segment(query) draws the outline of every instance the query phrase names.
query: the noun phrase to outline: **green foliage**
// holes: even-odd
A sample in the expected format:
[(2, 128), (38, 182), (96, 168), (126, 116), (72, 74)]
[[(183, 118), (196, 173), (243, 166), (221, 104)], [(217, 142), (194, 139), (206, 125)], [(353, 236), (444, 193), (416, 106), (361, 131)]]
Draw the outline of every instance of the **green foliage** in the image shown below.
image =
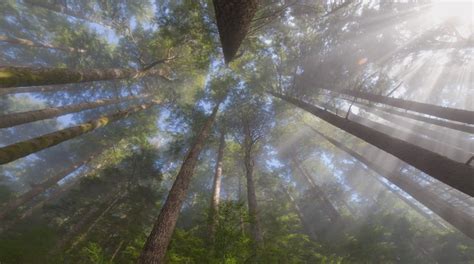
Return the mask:
[(54, 245), (54, 243), (57, 238), (57, 234), (55, 230), (47, 225), (47, 223), (43, 221), (32, 221), (28, 223), (24, 223), (16, 227), (22, 232), (9, 232), (2, 234), (0, 241), (0, 261), (7, 264), (22, 263), (28, 264), (39, 263), (48, 263), (50, 258), (47, 253)]
[(225, 202), (219, 205), (218, 226), (217, 224), (214, 246), (211, 250), (214, 254), (213, 258), (213, 263), (241, 263), (248, 254), (248, 252), (251, 241), (247, 234), (244, 233), (242, 229), (244, 226), (245, 222), (248, 222), (248, 216), (243, 203)]
[(171, 243), (171, 250), (168, 251), (168, 259), (169, 263), (207, 263), (207, 253), (203, 239), (201, 239), (193, 234), (196, 230), (191, 230), (187, 231), (178, 229), (176, 229), (174, 233), (173, 239)]
[(102, 249), (97, 243), (92, 243), (91, 241), (86, 247), (82, 248), (81, 253), (83, 260), (78, 263), (87, 263), (102, 264), (106, 264), (111, 263), (107, 261)]
[[(0, 34), (53, 46), (49, 48), (0, 42), (1, 64), (8, 66), (59, 67), (67, 69), (124, 68), (139, 70), (158, 60), (169, 59), (151, 68), (153, 73), (143, 78), (41, 87), (25, 95), (0, 91), (0, 115), (125, 96), (138, 96), (135, 100), (1, 130), (0, 144), (4, 146), (125, 109), (153, 98), (162, 102), (159, 106), (124, 118), (111, 125), (0, 167), (0, 205), (7, 203), (76, 162), (97, 153), (92, 160), (0, 221), (0, 263), (136, 263), (183, 160), (213, 106), (222, 101), (213, 137), (205, 146), (199, 158), (167, 255), (168, 263), (222, 264), (259, 263), (471, 263), (474, 258), (474, 242), (445, 223), (441, 219), (418, 204), (402, 190), (376, 180), (377, 175), (307, 129), (304, 123), (310, 123), (326, 134), (334, 135), (353, 149), (372, 154), (376, 162), (386, 165), (382, 153), (315, 118), (266, 95), (269, 90), (283, 92), (328, 109), (346, 113), (349, 103), (335, 94), (318, 88), (356, 89), (386, 95), (403, 80), (395, 96), (461, 109), (469, 106), (468, 88), (469, 38), (456, 21), (435, 25), (425, 21), (425, 1), (348, 1), (339, 6), (341, 1), (263, 1), (236, 59), (228, 65), (223, 65), (212, 0), (116, 0), (18, 1), (0, 1)], [(218, 135), (221, 130), (226, 130), (221, 198), (214, 242), (208, 238), (208, 214)], [(413, 169), (400, 167), (404, 178), (446, 199), (449, 209), (469, 211), (473, 201)], [(264, 239), (262, 248), (254, 248), (250, 233), (251, 220), (246, 202), (245, 165), (245, 148), (249, 144), (257, 195), (258, 215)], [(466, 135), (431, 127), (456, 143), (472, 140)], [(294, 162), (299, 161), (322, 191), (318, 193)], [(341, 217), (333, 220), (321, 196), (325, 196)], [(433, 26), (428, 31), (423, 24)]]

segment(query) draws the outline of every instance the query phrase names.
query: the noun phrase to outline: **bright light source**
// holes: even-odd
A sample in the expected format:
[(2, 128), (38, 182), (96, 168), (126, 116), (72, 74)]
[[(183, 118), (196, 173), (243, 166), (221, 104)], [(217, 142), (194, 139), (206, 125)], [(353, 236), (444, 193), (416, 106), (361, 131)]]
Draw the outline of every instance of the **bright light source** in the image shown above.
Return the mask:
[(473, 24), (474, 0), (466, 0), (462, 1), (450, 0), (433, 0), (433, 5), (431, 10), (431, 14), (435, 20), (441, 20), (454, 19), (458, 22), (465, 24)]

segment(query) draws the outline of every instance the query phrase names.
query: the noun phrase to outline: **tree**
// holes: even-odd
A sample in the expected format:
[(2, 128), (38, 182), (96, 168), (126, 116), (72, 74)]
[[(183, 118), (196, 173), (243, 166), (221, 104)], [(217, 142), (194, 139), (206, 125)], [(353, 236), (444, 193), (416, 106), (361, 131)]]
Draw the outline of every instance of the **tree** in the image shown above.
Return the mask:
[(307, 111), (333, 125), (353, 135), (358, 137), (371, 144), (395, 156), (426, 173), (458, 190), (470, 195), (474, 195), (474, 183), (470, 179), (470, 175), (474, 174), (474, 169), (468, 165), (453, 161), (438, 154), (390, 136), (333, 114), (300, 100), (284, 95), (272, 92), (272, 95), (288, 102)]
[(218, 223), (218, 219), (220, 198), (220, 193), (222, 177), (222, 173), (223, 159), (225, 144), (225, 132), (223, 129), (221, 132), (218, 149), (216, 160), (215, 170), (213, 182), (212, 193), (209, 214), (209, 240), (212, 246), (214, 242), (215, 230)]
[[(95, 0), (0, 0), (0, 71), (0, 98), (0, 152), (9, 161), (11, 149), (16, 159), (0, 166), (0, 223), (0, 263), (11, 263), (225, 263), (468, 263), (474, 256), (472, 233), (472, 146), (470, 138), (473, 99), (470, 88), (472, 32), (467, 29), (473, 14), (464, 14), (470, 7), (462, 3), (454, 18), (444, 19), (454, 3), (426, 3), (422, 1), (282, 0), (237, 1), (233, 0)], [(154, 99), (167, 103), (141, 111), (139, 107)], [(302, 114), (316, 130), (324, 136), (314, 135), (301, 119)], [(266, 94), (268, 87), (296, 105)], [(21, 71), (20, 76), (9, 76), (8, 68)], [(212, 122), (219, 122), (219, 129), (212, 129)]]
[(132, 107), (122, 111), (96, 119), (95, 119), (83, 124), (61, 130), (35, 138), (28, 140), (16, 143), (0, 148), (0, 164), (5, 164), (28, 155), (39, 151), (43, 149), (51, 147), (84, 134), (88, 133), (96, 129), (107, 125), (108, 124), (129, 116), (129, 115), (149, 108), (160, 102), (157, 101), (153, 101), (150, 103), (144, 104)]
[(243, 146), (244, 154), (244, 161), (246, 173), (247, 185), (247, 196), (249, 212), (251, 224), (251, 233), (257, 247), (261, 247), (263, 242), (263, 237), (260, 228), (258, 213), (258, 207), (254, 179), (254, 165), (255, 161), (252, 152), (254, 145), (258, 139), (262, 135), (254, 134), (253, 129), (250, 124), (250, 119), (247, 115), (242, 118), (242, 122), (244, 133), (244, 142)]
[(44, 109), (10, 114), (0, 116), (0, 128), (6, 128), (32, 122), (56, 117), (68, 114), (96, 108), (109, 105), (126, 102), (137, 98), (133, 96), (123, 98), (98, 100), (93, 102), (82, 103), (74, 105), (70, 105), (59, 107), (52, 107)]
[(80, 221), (73, 225), (57, 244), (53, 251), (57, 251), (66, 250), (68, 246), (73, 247), (76, 245), (76, 242), (71, 242), (75, 237), (79, 235), (83, 232), (87, 234), (90, 228), (94, 226), (98, 220), (114, 206), (118, 203), (117, 202), (126, 194), (121, 190), (117, 191), (107, 195), (99, 206), (93, 205), (83, 216)]
[[(448, 148), (452, 146), (449, 145), (453, 145), (452, 147), (463, 148), (470, 144), (467, 140), (461, 137), (454, 137), (444, 131), (437, 131), (413, 122), (404, 119), (396, 116), (392, 116), (383, 111), (385, 109), (379, 110), (376, 108), (367, 108), (361, 107), (365, 111), (371, 113), (391, 123), (395, 124), (399, 124), (399, 126), (410, 128), (414, 132), (420, 133), (426, 135), (431, 138), (439, 142), (445, 142)], [(426, 124), (427, 123), (435, 124), (431, 122), (430, 123), (430, 119), (426, 120)]]
[(245, 2), (233, 1), (213, 0), (217, 23), (218, 28), (223, 50), (225, 60), (226, 64), (233, 60), (243, 40), (246, 36), (258, 7), (258, 1), (254, 0), (250, 0)]
[[(148, 74), (152, 75), (156, 73), (156, 71), (150, 71), (151, 67), (146, 67), (142, 70), (126, 69), (95, 69), (73, 70), (61, 68), (40, 68), (18, 67), (0, 67), (0, 88), (5, 88), (29, 86), (50, 85), (73, 83), (78, 83), (99, 81), (123, 79), (138, 78), (144, 77)], [(153, 63), (149, 65), (154, 66), (172, 60), (172, 58), (167, 58), (153, 62)]]
[(78, 49), (70, 47), (65, 47), (57, 46), (49, 44), (37, 43), (30, 40), (20, 38), (5, 36), (7, 35), (0, 35), (0, 41), (10, 43), (10, 44), (23, 45), (31, 47), (45, 48), (50, 49), (54, 49), (63, 51), (68, 52), (76, 52), (83, 53), (87, 51), (83, 49)]
[(268, 131), (270, 127), (268, 120), (272, 114), (270, 110), (264, 109), (265, 103), (260, 96), (248, 91), (239, 91), (232, 94), (233, 103), (229, 111), (229, 114), (232, 126), (236, 131), (234, 135), (241, 146), (247, 186), (247, 194), (248, 210), (250, 225), (250, 233), (254, 244), (253, 249), (253, 259), (256, 260), (259, 258), (260, 251), (263, 247), (263, 236), (260, 224), (259, 211), (255, 181), (255, 176), (256, 156), (260, 149), (263, 138)]
[(85, 160), (76, 163), (71, 165), (70, 168), (64, 170), (43, 182), (39, 184), (33, 186), (32, 189), (18, 197), (10, 201), (4, 206), (0, 215), (0, 219), (3, 219), (7, 214), (28, 202), (48, 189), (78, 169), (92, 160), (99, 153), (95, 153)]
[(286, 187), (282, 185), (281, 187), (284, 192), (293, 205), (304, 228), (306, 233), (307, 233), (310, 238), (316, 241), (317, 239), (316, 234), (314, 234), (313, 229), (312, 231), (311, 225), (306, 219), (302, 209), (300, 207), (295, 199), (291, 193)]
[(371, 161), (365, 157), (350, 149), (334, 139), (310, 127), (317, 134), (327, 140), (332, 144), (350, 155), (376, 172), (381, 176), (385, 178), (412, 196), (428, 208), (437, 214), (442, 218), (468, 236), (472, 238), (474, 235), (470, 227), (472, 224), (472, 218), (465, 212), (455, 209), (438, 196), (412, 182), (405, 176), (395, 171), (389, 171)]
[(445, 121), (446, 120), (432, 118), (408, 112), (404, 112), (393, 109), (388, 108), (384, 108), (376, 106), (371, 106), (378, 110), (404, 117), (410, 118), (411, 119), (420, 121), (438, 126), (444, 127), (464, 132), (469, 133), (474, 133), (474, 128), (471, 126)]
[(331, 203), (324, 193), (323, 189), (315, 183), (313, 179), (306, 170), (302, 166), (298, 160), (297, 162), (294, 158), (293, 161), (295, 165), (299, 171), (304, 177), (306, 180), (307, 178), (308, 183), (312, 188), (311, 192), (314, 192), (315, 196), (318, 200), (318, 202), (322, 203), (323, 207), (325, 210), (325, 212), (329, 217), (333, 223), (337, 223), (342, 218), (336, 209)]
[(337, 90), (327, 89), (344, 95), (354, 96), (353, 97), (367, 100), (374, 103), (379, 103), (399, 108), (429, 115), (436, 117), (447, 119), (453, 121), (461, 122), (467, 124), (474, 124), (474, 113), (471, 111), (460, 109), (456, 109), (447, 107), (443, 107), (429, 104), (412, 101), (396, 98), (389, 97), (360, 91), (352, 90)]
[(139, 262), (144, 264), (161, 263), (164, 261), (165, 255), (178, 219), (179, 213), (196, 165), (198, 157), (205, 142), (208, 137), (213, 123), (217, 114), (220, 103), (217, 103), (212, 112), (203, 125), (181, 166), (180, 170), (164, 204), (143, 249)]
[[(377, 122), (375, 122), (367, 118), (352, 114), (346, 118), (350, 120), (371, 128), (386, 134), (390, 134), (394, 137), (402, 139), (407, 142), (421, 147), (425, 149), (441, 155), (445, 157), (458, 162), (465, 163), (472, 155), (461, 147), (458, 147), (453, 144), (449, 144), (448, 140), (436, 140), (429, 137), (431, 133), (427, 132), (421, 134), (427, 136), (420, 136), (414, 133), (405, 131)], [(415, 128), (411, 128), (412, 132), (417, 132)], [(440, 145), (443, 149), (439, 150)]]

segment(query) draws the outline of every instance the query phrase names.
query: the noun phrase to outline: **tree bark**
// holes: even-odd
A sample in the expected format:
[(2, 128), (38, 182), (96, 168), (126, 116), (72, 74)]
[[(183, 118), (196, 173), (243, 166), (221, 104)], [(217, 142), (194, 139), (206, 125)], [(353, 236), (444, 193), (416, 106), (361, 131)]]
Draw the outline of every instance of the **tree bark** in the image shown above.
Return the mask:
[(373, 121), (356, 115), (352, 115), (349, 119), (353, 121), (383, 133), (388, 134), (412, 144), (434, 152), (444, 156), (455, 161), (464, 163), (471, 158), (474, 154), (470, 153), (464, 150), (451, 145), (445, 144), (444, 142), (436, 141), (427, 137), (423, 137), (418, 134), (408, 132)]
[(133, 96), (123, 98), (98, 100), (93, 102), (81, 103), (73, 105), (69, 105), (58, 107), (52, 107), (43, 109), (24, 112), (7, 114), (0, 117), (0, 128), (7, 128), (19, 125), (60, 116), (72, 113), (80, 112), (86, 110), (100, 107), (124, 102), (132, 100), (137, 98)]
[(258, 249), (262, 246), (263, 242), (263, 237), (261, 233), (260, 224), (258, 213), (258, 206), (255, 187), (254, 178), (254, 159), (252, 153), (253, 141), (251, 137), (250, 129), (248, 124), (244, 123), (244, 131), (245, 135), (244, 142), (244, 163), (246, 171), (247, 189), (247, 195), (250, 224), (251, 236), (255, 245), (256, 254), (258, 253)]
[(164, 259), (173, 233), (175, 228), (178, 217), (197, 163), (201, 151), (208, 137), (219, 108), (220, 102), (214, 108), (212, 113), (207, 119), (183, 162), (180, 170), (163, 206), (152, 230), (145, 244), (139, 260), (140, 264), (155, 264), (164, 263)]
[(449, 134), (430, 129), (425, 126), (419, 125), (408, 121), (404, 119), (387, 113), (377, 108), (372, 109), (368, 107), (361, 107), (362, 109), (383, 119), (396, 125), (399, 125), (410, 130), (410, 131), (417, 132), (423, 135), (426, 135), (434, 140), (448, 144), (454, 145), (459, 148), (464, 149), (471, 151), (472, 147), (474, 143), (469, 141), (462, 138), (450, 136)]
[(31, 86), (52, 85), (75, 83), (79, 83), (100, 81), (126, 79), (133, 78), (139, 78), (150, 75), (157, 75), (161, 76), (162, 71), (151, 71), (152, 67), (169, 61), (175, 59), (175, 57), (160, 59), (140, 70), (115, 68), (109, 69), (91, 69), (75, 70), (64, 68), (52, 68), (16, 67), (0, 67), (0, 88), (25, 87)]
[(429, 115), (441, 118), (464, 123), (469, 124), (474, 124), (474, 112), (466, 110), (445, 107), (424, 103), (389, 97), (374, 94), (366, 92), (345, 89), (343, 90), (335, 90), (324, 88), (323, 89), (342, 94), (347, 95), (377, 103), (388, 105), (399, 108)]
[(216, 161), (215, 171), (213, 183), (213, 188), (210, 206), (209, 221), (209, 225), (208, 229), (209, 235), (209, 241), (213, 246), (215, 235), (216, 227), (218, 223), (218, 214), (220, 198), (220, 194), (222, 175), (222, 167), (223, 159), (225, 144), (225, 133), (223, 130), (221, 133), (218, 150), (218, 153)]
[(471, 196), (474, 196), (474, 181), (471, 179), (474, 174), (474, 168), (466, 164), (456, 162), (438, 154), (407, 142), (390, 136), (365, 126), (338, 116), (300, 100), (281, 94), (269, 92), (274, 96), (290, 103), (302, 109), (307, 111), (329, 123), (389, 153), (442, 182), (454, 188)]
[(244, 1), (236, 0), (213, 0), (218, 30), (224, 55), (225, 62), (228, 63), (233, 60), (242, 42), (245, 38), (248, 32), (252, 22), (252, 20), (258, 8), (258, 0), (248, 0)]
[(158, 103), (156, 100), (149, 103), (138, 105), (116, 113), (101, 117), (79, 125), (54, 132), (28, 140), (16, 143), (0, 148), (0, 164), (5, 164), (39, 151), (56, 145), (68, 140), (90, 132), (96, 129), (107, 125), (112, 122), (125, 118), (132, 114), (146, 109)]
[[(389, 126), (354, 114), (350, 115), (352, 111), (349, 109), (345, 117), (346, 118), (366, 126), (377, 130), (381, 132), (398, 138), (431, 151), (438, 153), (450, 159), (464, 163), (471, 158), (474, 154), (463, 148), (469, 148), (472, 144), (469, 142), (458, 143), (462, 139), (457, 139), (451, 138), (451, 141), (447, 142), (443, 139), (449, 140), (451, 137), (443, 137), (444, 135), (438, 132), (429, 130), (426, 128), (409, 123), (408, 122), (404, 123), (404, 120), (397, 120), (397, 117), (389, 116), (382, 112), (378, 112), (373, 113), (364, 108), (360, 108), (396, 125), (401, 125), (405, 124), (404, 128), (409, 130), (404, 130)], [(328, 110), (338, 113), (338, 109), (327, 105)]]
[(369, 168), (388, 180), (395, 185), (410, 195), (463, 233), (469, 237), (474, 239), (474, 218), (465, 212), (455, 208), (435, 194), (427, 189), (420, 186), (411, 180), (405, 175), (401, 174), (395, 170), (389, 171), (378, 165), (332, 138), (323, 134), (310, 126), (313, 131), (341, 150), (347, 153)]
[(29, 86), (52, 85), (75, 83), (123, 79), (134, 78), (138, 78), (143, 76), (143, 72), (132, 69), (94, 69), (74, 70), (63, 68), (43, 68), (21, 67), (0, 67), (0, 88), (22, 87)]
[[(82, 89), (75, 86), (54, 85), (46, 86), (40, 85), (42, 86), (32, 86), (9, 88), (2, 88), (2, 84), (1, 67), (0, 68), (0, 96), (10, 94), (28, 93), (51, 92), (67, 91), (71, 90), (75, 90)], [(164, 69), (149, 69), (147, 70), (143, 69), (139, 71), (133, 70), (136, 74), (132, 77), (138, 78), (143, 77), (157, 77), (167, 82), (171, 82), (174, 80), (169, 78), (169, 71)], [(98, 72), (103, 70), (97, 69)], [(52, 71), (56, 69), (48, 69)], [(131, 70), (124, 70), (127, 71), (133, 71)], [(159, 61), (165, 61), (164, 59)], [(119, 71), (123, 71), (120, 68)]]
[(68, 52), (74, 52), (83, 53), (87, 51), (83, 49), (78, 49), (70, 47), (65, 47), (55, 46), (50, 44), (46, 44), (34, 42), (30, 40), (20, 38), (5, 36), (7, 35), (0, 35), (0, 41), (16, 45), (20, 45), (39, 48), (53, 49)]
[[(238, 200), (239, 204), (243, 204), (242, 193), (242, 178), (239, 174), (238, 179)], [(243, 215), (242, 211), (240, 211), (239, 214), (239, 225), (242, 237), (243, 236), (245, 235), (245, 227)]]
[[(439, 119), (436, 119), (420, 115), (407, 112), (398, 111), (398, 110), (375, 106), (369, 106), (370, 107), (375, 107), (375, 109), (396, 115), (409, 118), (431, 124), (451, 129), (456, 130), (467, 133), (474, 134), (474, 126), (470, 126), (462, 124), (454, 123)], [(362, 105), (368, 106), (368, 105), (364, 104)]]
[(17, 209), (45, 191), (56, 184), (61, 180), (75, 171), (79, 168), (90, 162), (98, 153), (96, 153), (91, 156), (85, 160), (78, 162), (74, 164), (70, 167), (53, 176), (53, 177), (47, 179), (39, 184), (33, 186), (30, 190), (13, 200), (9, 202), (4, 206), (0, 212), (0, 221), (13, 210)]

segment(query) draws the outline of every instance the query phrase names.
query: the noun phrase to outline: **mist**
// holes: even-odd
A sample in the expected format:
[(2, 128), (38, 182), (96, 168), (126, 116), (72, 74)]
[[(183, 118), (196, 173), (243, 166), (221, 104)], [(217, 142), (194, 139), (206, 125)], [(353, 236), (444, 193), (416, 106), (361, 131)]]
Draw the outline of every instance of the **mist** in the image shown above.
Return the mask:
[(351, 0), (201, 0), (197, 1), (135, 0), (100, 1), (96, 0), (4, 0), (0, 2), (0, 263), (429, 263), (471, 263), (474, 259), (474, 66), (473, 1), (464, 0), (365, 1)]

